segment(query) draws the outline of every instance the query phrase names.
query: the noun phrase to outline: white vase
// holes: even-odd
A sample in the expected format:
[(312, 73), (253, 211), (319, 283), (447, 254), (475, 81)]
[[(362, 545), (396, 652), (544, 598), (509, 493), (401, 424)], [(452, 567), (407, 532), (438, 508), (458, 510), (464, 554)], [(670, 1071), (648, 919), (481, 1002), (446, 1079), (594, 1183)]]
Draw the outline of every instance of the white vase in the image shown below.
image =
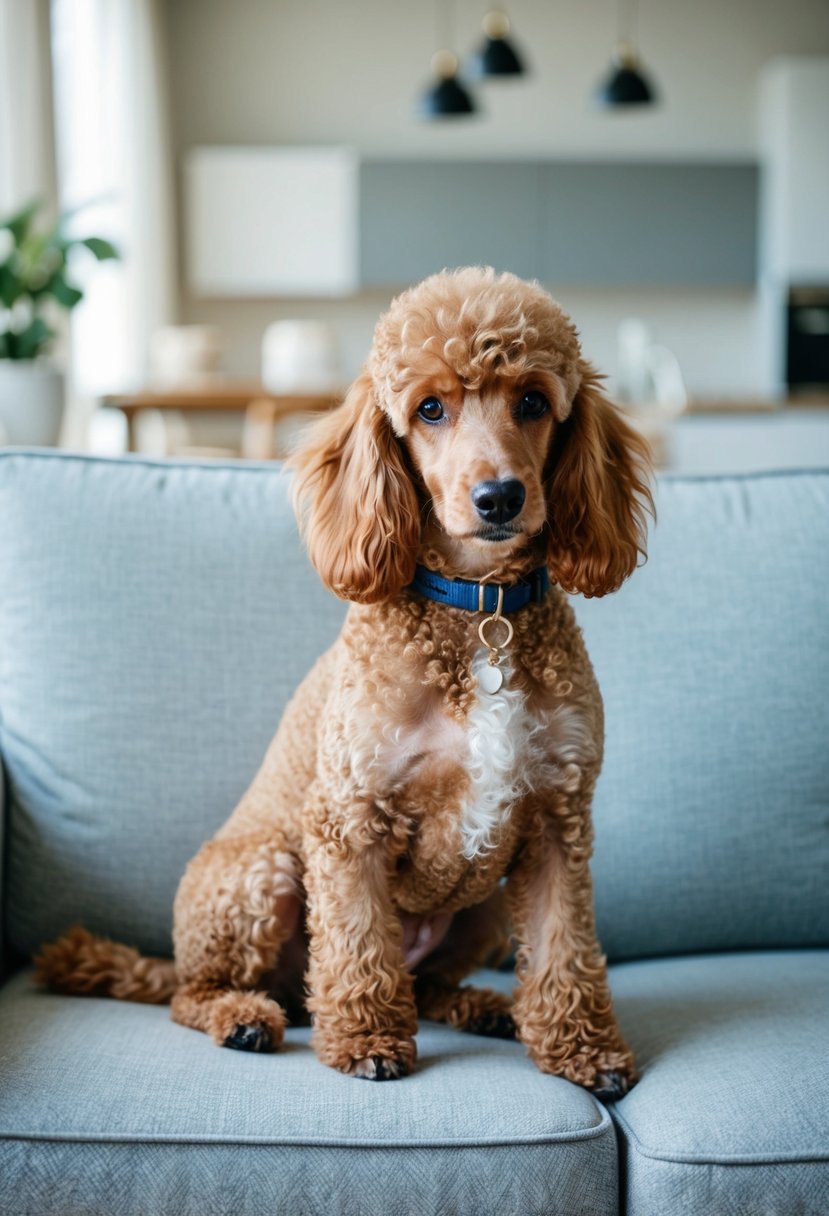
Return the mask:
[(55, 446), (59, 438), (64, 408), (64, 376), (46, 362), (0, 359), (0, 440), (7, 444), (30, 446)]
[(185, 390), (207, 385), (216, 380), (222, 354), (220, 333), (215, 327), (189, 325), (185, 326), (165, 326), (158, 329), (151, 336), (149, 348), (149, 374), (150, 386), (157, 390)]
[(263, 339), (262, 383), (270, 392), (288, 394), (336, 393), (342, 386), (342, 373), (339, 347), (336, 331), (328, 323), (306, 320), (283, 320), (271, 324), (265, 332)]

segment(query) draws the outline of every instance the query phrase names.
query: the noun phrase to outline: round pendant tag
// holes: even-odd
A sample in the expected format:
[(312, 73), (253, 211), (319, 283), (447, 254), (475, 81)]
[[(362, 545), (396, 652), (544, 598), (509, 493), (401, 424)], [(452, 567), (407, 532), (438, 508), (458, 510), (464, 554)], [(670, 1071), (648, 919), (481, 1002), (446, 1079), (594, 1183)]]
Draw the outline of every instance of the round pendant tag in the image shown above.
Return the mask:
[(503, 675), (501, 671), (497, 666), (486, 664), (480, 668), (476, 676), (479, 687), (485, 692), (489, 694), (494, 694), (502, 687), (503, 681)]

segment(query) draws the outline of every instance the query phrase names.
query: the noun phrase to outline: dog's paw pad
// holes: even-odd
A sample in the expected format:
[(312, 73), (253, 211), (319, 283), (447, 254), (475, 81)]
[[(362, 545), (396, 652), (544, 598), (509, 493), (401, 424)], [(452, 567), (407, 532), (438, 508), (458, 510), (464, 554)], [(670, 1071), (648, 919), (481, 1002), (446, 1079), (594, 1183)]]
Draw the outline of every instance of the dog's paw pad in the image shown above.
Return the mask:
[(514, 1039), (516, 1035), (516, 1026), (510, 1013), (503, 1011), (486, 1011), (472, 1018), (464, 1028), (467, 1033), (489, 1037), (505, 1039)]
[(629, 1078), (622, 1073), (614, 1071), (603, 1073), (598, 1073), (592, 1088), (593, 1095), (601, 1102), (607, 1104), (621, 1099), (628, 1091), (631, 1085)]
[(356, 1078), (377, 1081), (381, 1081), (400, 1078), (408, 1073), (408, 1068), (402, 1061), (380, 1056), (371, 1056), (355, 1062), (352, 1073)]
[(247, 1052), (266, 1052), (272, 1050), (272, 1038), (266, 1027), (255, 1025), (237, 1024), (231, 1033), (224, 1040), (223, 1046), (236, 1050)]

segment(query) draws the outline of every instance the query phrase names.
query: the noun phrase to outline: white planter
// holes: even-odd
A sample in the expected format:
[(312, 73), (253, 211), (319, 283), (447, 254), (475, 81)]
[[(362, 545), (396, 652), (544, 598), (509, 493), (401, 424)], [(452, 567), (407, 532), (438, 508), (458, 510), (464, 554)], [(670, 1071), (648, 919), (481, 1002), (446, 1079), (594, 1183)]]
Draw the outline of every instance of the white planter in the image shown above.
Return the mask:
[(0, 443), (30, 446), (54, 446), (58, 443), (64, 408), (64, 376), (45, 362), (0, 359)]

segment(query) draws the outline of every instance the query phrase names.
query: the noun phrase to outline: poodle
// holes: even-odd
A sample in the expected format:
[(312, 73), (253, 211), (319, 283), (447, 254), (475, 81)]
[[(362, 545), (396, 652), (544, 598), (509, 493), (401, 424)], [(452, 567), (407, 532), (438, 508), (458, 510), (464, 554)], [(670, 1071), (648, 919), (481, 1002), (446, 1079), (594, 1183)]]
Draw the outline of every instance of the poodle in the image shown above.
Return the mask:
[[(559, 305), (539, 285), (488, 269), (468, 268), (434, 275), (398, 296), (378, 323), (368, 361), (341, 406), (318, 422), (292, 460), (294, 501), (308, 553), (324, 584), (351, 604), (341, 634), (308, 674), (288, 706), (260, 770), (229, 819), (188, 865), (174, 904), (175, 962), (152, 959), (76, 928), (39, 955), (38, 976), (56, 990), (171, 1003), (175, 1021), (205, 1032), (219, 1045), (242, 1050), (276, 1050), (288, 1019), (310, 1015), (318, 1059), (348, 1075), (374, 1080), (397, 1079), (414, 1068), (418, 1014), (471, 1032), (519, 1038), (538, 1067), (613, 1100), (636, 1080), (634, 1059), (617, 1025), (595, 928), (589, 863), (592, 841), (590, 805), (603, 751), (603, 703), (567, 592), (597, 597), (616, 590), (644, 556), (646, 515), (653, 512), (647, 447), (600, 391), (600, 377), (581, 354), (577, 331)], [(506, 955), (511, 938), (517, 947), (515, 998), (460, 983), (473, 969)]]

